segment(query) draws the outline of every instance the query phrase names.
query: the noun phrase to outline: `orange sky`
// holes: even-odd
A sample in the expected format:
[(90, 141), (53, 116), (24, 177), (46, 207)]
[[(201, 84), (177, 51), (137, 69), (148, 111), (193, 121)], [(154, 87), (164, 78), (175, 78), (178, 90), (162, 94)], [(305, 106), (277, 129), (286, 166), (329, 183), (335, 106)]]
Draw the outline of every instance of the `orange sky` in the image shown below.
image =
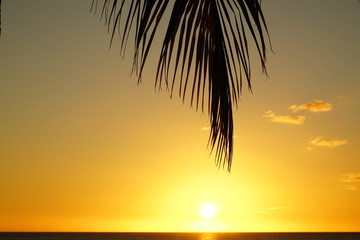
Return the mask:
[[(109, 36), (99, 17), (88, 13), (92, 1), (4, 0), (2, 4), (2, 33), (0, 44), (0, 231), (301, 231), (360, 231), (360, 221), (359, 100), (360, 17), (358, 1), (312, 0), (292, 1), (263, 1), (263, 10), (266, 16), (275, 54), (269, 53), (268, 69), (270, 78), (262, 75), (256, 57), (253, 66), (253, 95), (245, 91), (235, 115), (235, 146), (232, 173), (215, 167), (214, 159), (206, 148), (209, 122), (206, 115), (189, 108), (189, 103), (174, 97), (171, 101), (167, 92), (155, 93), (153, 88), (158, 49), (155, 45), (141, 85), (137, 86), (135, 76), (131, 76), (131, 48), (123, 60), (119, 55), (119, 49), (116, 45), (109, 51)], [(218, 213), (213, 219), (203, 219), (198, 213), (199, 206), (207, 201), (217, 205)]]

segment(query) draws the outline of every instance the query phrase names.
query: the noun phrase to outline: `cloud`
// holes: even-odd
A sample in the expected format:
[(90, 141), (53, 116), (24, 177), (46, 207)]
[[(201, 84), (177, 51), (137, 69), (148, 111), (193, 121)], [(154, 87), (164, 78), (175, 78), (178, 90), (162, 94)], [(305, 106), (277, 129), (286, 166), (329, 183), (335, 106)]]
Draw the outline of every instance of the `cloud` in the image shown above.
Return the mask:
[(301, 115), (296, 116), (284, 115), (276, 115), (271, 111), (270, 110), (266, 112), (262, 117), (267, 118), (271, 121), (274, 122), (290, 124), (297, 125), (301, 125), (303, 124), (306, 117)]
[(322, 137), (316, 137), (311, 140), (310, 143), (311, 144), (315, 146), (326, 147), (332, 148), (343, 145), (347, 144), (349, 142), (346, 139), (342, 140), (337, 139), (331, 140), (323, 140)]
[(319, 100), (315, 100), (315, 101), (304, 104), (298, 105), (293, 105), (288, 108), (291, 110), (293, 111), (291, 112), (297, 112), (301, 110), (307, 110), (311, 112), (326, 112), (332, 110), (332, 104), (329, 103), (325, 101)]
[[(330, 111), (332, 108), (332, 104), (322, 100), (316, 100), (305, 104), (297, 105), (291, 105), (291, 106), (287, 108), (292, 111), (291, 112), (295, 113), (304, 110), (316, 113), (317, 112), (323, 112)], [(271, 121), (274, 122), (291, 124), (296, 125), (302, 125), (304, 122), (306, 118), (304, 115), (290, 116), (292, 115), (278, 115), (274, 114), (271, 110), (269, 110), (261, 117), (267, 118)]]
[(288, 208), (284, 206), (277, 206), (279, 207), (274, 207), (266, 208), (266, 210), (276, 210)]
[(346, 186), (345, 189), (350, 190), (360, 190), (360, 185), (349, 185), (351, 186)]
[(358, 173), (350, 173), (342, 175), (341, 180), (341, 182), (348, 183), (348, 185), (346, 185), (343, 187), (347, 190), (360, 190), (360, 184), (359, 186), (360, 180), (360, 172)]
[(341, 181), (342, 182), (360, 182), (360, 173), (348, 173), (350, 174), (346, 174), (342, 176)]

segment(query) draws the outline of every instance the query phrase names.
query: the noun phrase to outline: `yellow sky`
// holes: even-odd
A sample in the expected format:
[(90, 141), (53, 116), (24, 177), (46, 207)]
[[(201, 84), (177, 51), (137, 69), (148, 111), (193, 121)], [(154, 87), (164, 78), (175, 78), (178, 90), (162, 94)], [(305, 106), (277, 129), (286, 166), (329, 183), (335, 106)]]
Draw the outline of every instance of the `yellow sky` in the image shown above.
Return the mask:
[[(97, 17), (88, 13), (91, 1), (4, 0), (2, 4), (2, 33), (0, 43), (0, 231), (339, 231), (360, 231), (360, 221), (359, 100), (360, 14), (358, 1), (313, 0), (293, 1), (263, 1), (263, 10), (266, 16), (275, 54), (269, 54), (268, 71), (271, 78), (262, 75), (255, 57), (253, 67), (253, 95), (245, 91), (235, 115), (235, 150), (231, 174), (215, 167), (214, 159), (206, 148), (209, 124), (207, 115), (190, 108), (176, 97), (170, 100), (167, 92), (155, 93), (153, 86), (157, 59), (148, 62), (142, 84), (137, 87), (135, 75), (131, 77), (131, 47), (123, 60), (119, 55), (119, 49), (116, 45), (109, 51), (109, 36)], [(199, 208), (205, 201), (217, 204), (218, 214), (212, 219), (204, 219), (198, 214)], [(154, 46), (154, 58), (158, 49)]]

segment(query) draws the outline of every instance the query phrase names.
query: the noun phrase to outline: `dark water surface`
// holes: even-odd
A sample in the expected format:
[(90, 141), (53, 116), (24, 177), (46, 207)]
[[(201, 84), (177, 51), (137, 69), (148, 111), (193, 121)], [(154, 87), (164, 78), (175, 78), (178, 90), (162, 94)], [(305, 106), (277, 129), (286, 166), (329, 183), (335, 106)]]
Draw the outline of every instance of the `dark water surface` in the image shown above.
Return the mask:
[(360, 233), (19, 233), (0, 233), (0, 240), (360, 240)]

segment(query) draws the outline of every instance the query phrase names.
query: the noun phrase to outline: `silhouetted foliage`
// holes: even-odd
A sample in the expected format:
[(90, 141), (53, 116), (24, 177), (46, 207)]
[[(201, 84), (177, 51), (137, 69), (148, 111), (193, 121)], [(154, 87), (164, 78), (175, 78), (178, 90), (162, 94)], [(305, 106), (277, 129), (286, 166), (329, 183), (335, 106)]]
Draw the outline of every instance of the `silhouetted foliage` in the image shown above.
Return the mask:
[[(191, 91), (190, 104), (204, 111), (206, 107), (210, 118), (211, 130), (209, 140), (211, 151), (216, 150), (216, 164), (219, 166), (227, 164), (227, 168), (230, 172), (233, 152), (233, 125), (232, 104), (237, 105), (242, 89), (244, 75), (247, 82), (248, 88), (251, 92), (251, 80), (250, 57), (248, 46), (248, 35), (250, 35), (256, 47), (260, 60), (262, 69), (266, 74), (266, 46), (265, 39), (269, 36), (264, 16), (262, 12), (259, 0), (172, 0), (173, 5), (160, 53), (155, 81), (156, 89), (161, 90), (164, 84), (173, 96), (174, 86), (178, 84), (178, 94), (185, 101), (187, 91)], [(144, 66), (156, 32), (164, 14), (169, 5), (170, 0), (93, 0), (91, 10), (96, 12), (99, 1), (103, 2), (101, 10), (101, 15), (108, 27), (112, 31), (111, 42), (117, 29), (119, 29), (121, 49), (124, 53), (131, 29), (135, 28), (134, 69), (140, 83)], [(125, 13), (125, 18), (123, 24), (119, 24), (123, 13)], [(0, 36), (1, 34), (1, 0), (0, 1)]]
[(159, 91), (164, 84), (172, 96), (176, 84), (179, 96), (185, 101), (186, 92), (190, 91), (190, 104), (203, 110), (207, 108), (210, 119), (211, 130), (209, 142), (212, 152), (216, 147), (216, 164), (219, 166), (227, 164), (227, 168), (230, 172), (233, 152), (233, 125), (232, 104), (237, 105), (243, 85), (242, 84), (244, 75), (247, 82), (248, 88), (251, 92), (251, 80), (250, 57), (248, 46), (248, 39), (250, 35), (255, 44), (260, 60), (262, 69), (266, 74), (266, 47), (265, 38), (269, 39), (266, 23), (258, 0), (130, 0), (93, 0), (91, 11), (96, 11), (99, 1), (102, 2), (101, 17), (105, 22), (112, 33), (111, 42), (113, 41), (115, 32), (119, 29), (121, 50), (123, 54), (132, 28), (135, 28), (134, 69), (140, 82), (142, 77), (143, 69), (156, 32), (170, 1), (173, 5), (163, 41), (158, 62), (155, 85)]
[(0, 1), (0, 37), (1, 35), (1, 0)]

